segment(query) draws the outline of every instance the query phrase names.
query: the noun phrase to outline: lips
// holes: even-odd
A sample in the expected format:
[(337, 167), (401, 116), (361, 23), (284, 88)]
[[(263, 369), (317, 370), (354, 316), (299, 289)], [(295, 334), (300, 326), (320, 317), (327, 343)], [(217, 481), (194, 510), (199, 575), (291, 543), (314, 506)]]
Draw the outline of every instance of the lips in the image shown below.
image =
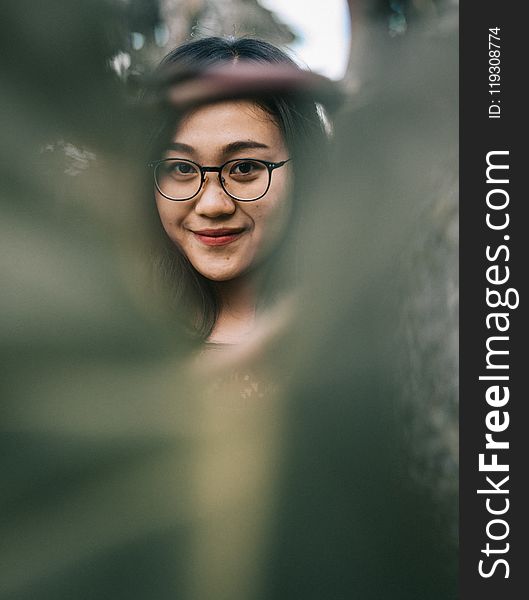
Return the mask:
[(204, 229), (195, 231), (191, 231), (197, 239), (202, 243), (208, 246), (219, 246), (228, 244), (238, 239), (245, 232), (245, 228), (212, 228), (208, 229)]

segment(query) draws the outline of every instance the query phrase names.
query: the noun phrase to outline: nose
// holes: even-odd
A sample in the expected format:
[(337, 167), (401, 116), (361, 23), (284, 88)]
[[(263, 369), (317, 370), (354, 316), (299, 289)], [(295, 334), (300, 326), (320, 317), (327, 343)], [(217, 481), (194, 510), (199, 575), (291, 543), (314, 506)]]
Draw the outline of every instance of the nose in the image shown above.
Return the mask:
[(205, 175), (203, 186), (197, 197), (194, 211), (203, 216), (214, 218), (225, 215), (230, 215), (234, 213), (236, 209), (236, 205), (234, 200), (224, 192), (217, 175), (218, 174), (209, 173)]

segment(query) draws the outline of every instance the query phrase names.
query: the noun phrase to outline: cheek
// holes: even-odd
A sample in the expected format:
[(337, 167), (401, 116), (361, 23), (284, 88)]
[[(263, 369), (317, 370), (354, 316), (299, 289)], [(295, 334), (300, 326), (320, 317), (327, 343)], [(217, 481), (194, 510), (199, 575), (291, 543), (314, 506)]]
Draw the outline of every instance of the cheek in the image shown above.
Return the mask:
[(258, 206), (253, 217), (255, 224), (255, 228), (262, 243), (268, 248), (280, 239), (284, 233), (287, 226), (292, 209), (292, 203), (290, 198), (277, 198), (271, 204)]
[(177, 203), (170, 203), (164, 199), (160, 199), (157, 195), (156, 200), (157, 210), (162, 224), (167, 233), (172, 237), (176, 234), (178, 234), (178, 228), (188, 212), (184, 206), (181, 206)]

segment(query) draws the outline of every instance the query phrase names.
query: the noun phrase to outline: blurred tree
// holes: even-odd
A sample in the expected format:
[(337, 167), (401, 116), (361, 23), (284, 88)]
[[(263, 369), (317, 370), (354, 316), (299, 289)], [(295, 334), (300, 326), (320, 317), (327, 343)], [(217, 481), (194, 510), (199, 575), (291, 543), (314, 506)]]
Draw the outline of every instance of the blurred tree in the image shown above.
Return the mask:
[(125, 50), (131, 54), (131, 73), (142, 73), (149, 70), (171, 49), (192, 37), (213, 35), (228, 36), (250, 36), (260, 38), (281, 46), (289, 44), (295, 39), (295, 35), (288, 26), (281, 22), (273, 12), (265, 8), (256, 0), (226, 0), (221, 3), (214, 0), (133, 0), (128, 7), (128, 27), (130, 34), (130, 43)]

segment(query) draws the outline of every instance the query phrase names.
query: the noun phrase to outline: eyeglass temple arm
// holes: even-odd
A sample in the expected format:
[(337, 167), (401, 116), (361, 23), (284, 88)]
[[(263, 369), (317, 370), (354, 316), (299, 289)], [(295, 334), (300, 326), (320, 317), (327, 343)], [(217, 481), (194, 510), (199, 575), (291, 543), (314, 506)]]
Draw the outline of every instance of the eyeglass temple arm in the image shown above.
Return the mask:
[(268, 164), (271, 170), (278, 168), (282, 166), (288, 162), (292, 160), (292, 158), (289, 158), (285, 160), (280, 162), (268, 162)]

